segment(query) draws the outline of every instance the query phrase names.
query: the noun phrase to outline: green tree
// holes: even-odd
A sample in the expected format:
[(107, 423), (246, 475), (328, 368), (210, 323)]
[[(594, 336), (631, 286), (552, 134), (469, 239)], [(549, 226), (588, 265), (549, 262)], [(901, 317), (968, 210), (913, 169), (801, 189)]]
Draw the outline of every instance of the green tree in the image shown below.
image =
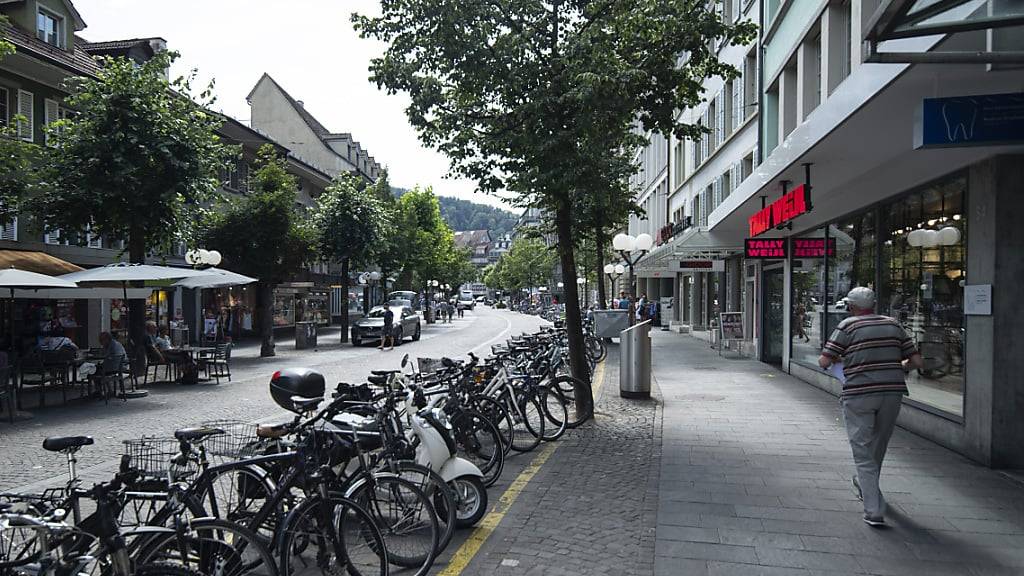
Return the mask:
[[(374, 191), (366, 188), (359, 177), (349, 174), (343, 174), (332, 183), (317, 200), (317, 205), (312, 220), (319, 236), (320, 253), (326, 259), (341, 262), (341, 285), (343, 294), (348, 294), (350, 272), (353, 267), (370, 263), (388, 225), (385, 207)], [(349, 324), (348, 305), (342, 305), (341, 342), (348, 342)]]
[[(61, 121), (51, 130), (46, 170), (51, 192), (34, 196), (30, 208), (45, 227), (74, 234), (86, 231), (126, 241), (129, 260), (140, 264), (152, 250), (169, 248), (172, 242), (192, 229), (200, 207), (219, 186), (218, 174), (233, 151), (221, 143), (216, 133), (222, 122), (219, 116), (203, 108), (212, 103), (210, 86), (201, 92), (198, 101), (190, 97), (192, 76), (166, 81), (164, 73), (176, 57), (174, 52), (162, 52), (141, 66), (125, 58), (107, 59), (95, 78), (76, 78), (67, 105), (77, 112), (69, 119)], [(130, 333), (140, 343), (145, 319), (140, 299), (130, 302), (132, 323)]]
[(315, 233), (306, 219), (295, 207), (297, 183), (294, 177), (287, 172), (285, 159), (277, 155), (273, 146), (265, 145), (259, 150), (257, 163), (250, 180), (249, 194), (239, 197), (220, 198), (209, 211), (205, 212), (197, 234), (199, 244), (221, 252), (225, 266), (235, 271), (257, 278), (257, 304), (260, 334), (262, 339), (261, 356), (275, 356), (273, 333), (273, 292), (276, 285), (288, 279), (316, 256)]
[(9, 24), (9, 20), (5, 15), (0, 15), (0, 59), (15, 52), (15, 46), (9, 41), (5, 39), (4, 30)]
[[(424, 142), (448, 155), (453, 173), (475, 179), (485, 193), (509, 190), (517, 194), (519, 206), (536, 205), (550, 214), (556, 232), (563, 277), (572, 371), (586, 377), (574, 255), (574, 201), (588, 191), (579, 186), (580, 177), (599, 164), (607, 153), (628, 144), (630, 123), (636, 119), (644, 128), (698, 139), (706, 129), (680, 122), (675, 113), (701, 102), (703, 81), (710, 76), (735, 76), (737, 70), (717, 60), (717, 39), (741, 43), (751, 38), (755, 28), (750, 23), (729, 24), (716, 12), (716, 6), (690, 0), (647, 0), (587, 2), (560, 0), (493, 0), (488, 2), (388, 0), (382, 3), (380, 16), (352, 15), (360, 35), (387, 43), (386, 52), (371, 63), (371, 78), (390, 92), (406, 92), (412, 98), (406, 114)], [(579, 408), (589, 411), (590, 405), (584, 401)]]
[(508, 252), (503, 255), (490, 271), (490, 286), (511, 292), (517, 300), (521, 299), (523, 288), (530, 289), (547, 285), (552, 275), (557, 259), (555, 252), (547, 247), (541, 239), (527, 237), (520, 237), (513, 242)]

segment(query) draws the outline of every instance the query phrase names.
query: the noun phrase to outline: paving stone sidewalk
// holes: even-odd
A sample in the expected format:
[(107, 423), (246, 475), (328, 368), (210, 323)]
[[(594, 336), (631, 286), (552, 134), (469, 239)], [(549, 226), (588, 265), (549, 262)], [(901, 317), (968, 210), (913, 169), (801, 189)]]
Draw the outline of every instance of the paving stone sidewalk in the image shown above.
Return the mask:
[(861, 522), (862, 511), (851, 487), (852, 461), (836, 398), (757, 361), (719, 357), (706, 343), (686, 336), (654, 332), (653, 372), (663, 397), (663, 443), (660, 470), (655, 573), (659, 575), (824, 575), (855, 574), (908, 575), (1024, 575), (1024, 487), (996, 471), (978, 465), (927, 440), (900, 429), (893, 436), (883, 470), (882, 487), (890, 506), (887, 529), (873, 529)]
[(657, 502), (657, 478), (660, 442), (659, 402), (657, 398), (649, 400), (625, 400), (618, 397), (618, 347), (612, 345), (606, 366), (604, 382), (597, 403), (597, 419), (565, 434), (558, 442), (555, 451), (528, 484), (462, 575), (553, 575), (562, 576), (599, 574), (645, 576), (652, 574), (654, 555), (654, 530)]

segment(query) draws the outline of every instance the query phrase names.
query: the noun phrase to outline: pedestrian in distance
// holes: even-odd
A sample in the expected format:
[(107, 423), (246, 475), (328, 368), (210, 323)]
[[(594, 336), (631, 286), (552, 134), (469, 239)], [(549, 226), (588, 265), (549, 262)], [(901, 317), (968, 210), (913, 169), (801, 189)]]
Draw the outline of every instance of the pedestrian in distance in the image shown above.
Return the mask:
[(886, 503), (879, 487), (880, 472), (890, 438), (893, 432), (902, 403), (902, 397), (908, 393), (904, 375), (910, 369), (920, 369), (923, 364), (920, 354), (902, 326), (893, 318), (875, 313), (875, 292), (868, 287), (856, 287), (849, 292), (846, 298), (849, 317), (840, 322), (825, 345), (818, 363), (824, 369), (842, 363), (842, 390), (840, 402), (857, 474), (852, 478), (854, 490), (863, 502), (864, 522), (874, 527), (884, 526)]
[(390, 349), (394, 349), (394, 314), (390, 306), (385, 306), (383, 320), (383, 324), (381, 332), (381, 339), (380, 350), (384, 350), (386, 345), (390, 345)]

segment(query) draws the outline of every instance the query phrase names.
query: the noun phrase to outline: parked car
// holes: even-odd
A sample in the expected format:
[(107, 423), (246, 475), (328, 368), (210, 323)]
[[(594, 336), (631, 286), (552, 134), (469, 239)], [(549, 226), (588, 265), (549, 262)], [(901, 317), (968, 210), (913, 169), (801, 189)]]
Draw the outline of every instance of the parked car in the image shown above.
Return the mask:
[[(356, 321), (351, 327), (351, 341), (354, 346), (360, 346), (365, 340), (377, 341), (381, 340), (385, 309), (384, 306), (374, 306), (368, 315)], [(395, 306), (390, 306), (394, 316), (395, 344), (401, 344), (407, 336), (414, 341), (419, 341), (421, 334), (421, 315), (409, 306)]]

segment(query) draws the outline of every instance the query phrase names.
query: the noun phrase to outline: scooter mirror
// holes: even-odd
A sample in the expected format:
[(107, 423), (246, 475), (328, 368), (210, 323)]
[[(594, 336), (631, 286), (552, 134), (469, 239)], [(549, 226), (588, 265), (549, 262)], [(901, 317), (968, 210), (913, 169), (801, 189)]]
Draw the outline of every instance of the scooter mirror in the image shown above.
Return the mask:
[(403, 368), (404, 368), (408, 365), (409, 359), (409, 355), (405, 354), (402, 359), (401, 366)]

